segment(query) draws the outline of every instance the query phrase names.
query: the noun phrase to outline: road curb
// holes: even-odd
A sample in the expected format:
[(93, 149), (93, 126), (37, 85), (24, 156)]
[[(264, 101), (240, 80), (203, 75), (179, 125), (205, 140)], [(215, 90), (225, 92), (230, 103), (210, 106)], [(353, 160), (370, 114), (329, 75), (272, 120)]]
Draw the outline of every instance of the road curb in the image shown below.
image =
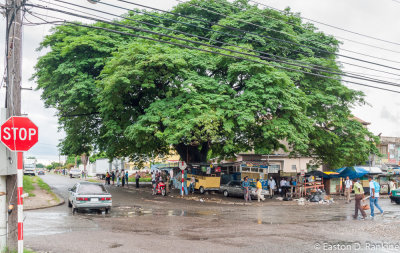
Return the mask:
[(43, 209), (53, 207), (59, 206), (64, 204), (65, 202), (64, 198), (59, 195), (58, 194), (53, 192), (60, 200), (60, 202), (56, 204), (45, 206), (36, 207), (30, 208), (25, 208), (23, 209), (27, 211), (36, 210)]

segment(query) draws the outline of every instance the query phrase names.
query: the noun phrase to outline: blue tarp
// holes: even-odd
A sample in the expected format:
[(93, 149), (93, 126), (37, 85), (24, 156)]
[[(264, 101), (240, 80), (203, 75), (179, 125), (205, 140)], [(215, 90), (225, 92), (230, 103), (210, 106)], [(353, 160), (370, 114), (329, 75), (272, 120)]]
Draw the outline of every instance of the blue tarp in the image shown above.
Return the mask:
[(357, 167), (342, 167), (344, 168), (337, 169), (336, 172), (340, 173), (337, 175), (333, 175), (331, 176), (336, 178), (340, 177), (344, 178), (348, 176), (350, 179), (359, 178), (360, 178), (369, 173), (370, 172), (364, 169), (365, 168)]

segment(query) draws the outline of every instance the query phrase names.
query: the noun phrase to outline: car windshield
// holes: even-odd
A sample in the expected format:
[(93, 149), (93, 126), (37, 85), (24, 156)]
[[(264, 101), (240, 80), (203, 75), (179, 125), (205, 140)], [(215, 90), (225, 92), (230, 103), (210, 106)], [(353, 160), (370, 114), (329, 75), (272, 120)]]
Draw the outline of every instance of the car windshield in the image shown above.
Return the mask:
[(107, 193), (107, 192), (103, 185), (89, 184), (81, 184), (79, 187), (78, 193), (83, 194), (102, 194)]
[(80, 172), (80, 170), (78, 170), (74, 169), (76, 170), (71, 170), (71, 172)]

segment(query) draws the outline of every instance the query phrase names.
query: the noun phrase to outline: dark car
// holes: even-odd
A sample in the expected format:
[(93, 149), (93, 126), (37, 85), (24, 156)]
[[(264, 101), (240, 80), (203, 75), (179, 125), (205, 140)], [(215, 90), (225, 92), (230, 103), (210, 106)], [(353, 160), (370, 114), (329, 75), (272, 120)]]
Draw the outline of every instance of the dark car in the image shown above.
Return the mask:
[[(224, 194), (223, 195), (226, 197), (230, 196), (239, 197), (243, 197), (244, 193), (244, 189), (242, 187), (242, 182), (238, 180), (232, 180), (227, 183), (220, 186), (219, 192)], [(257, 198), (256, 190), (254, 187), (250, 187), (250, 194), (253, 199)], [(264, 195), (268, 195), (268, 193), (267, 191), (263, 189), (261, 192), (261, 195), (266, 196)]]
[(41, 171), (38, 171), (38, 175), (45, 175), (45, 172), (43, 170), (39, 170)]
[(395, 203), (400, 204), (400, 187), (399, 189), (393, 190), (392, 191), (390, 195), (390, 198), (392, 202), (397, 202)]

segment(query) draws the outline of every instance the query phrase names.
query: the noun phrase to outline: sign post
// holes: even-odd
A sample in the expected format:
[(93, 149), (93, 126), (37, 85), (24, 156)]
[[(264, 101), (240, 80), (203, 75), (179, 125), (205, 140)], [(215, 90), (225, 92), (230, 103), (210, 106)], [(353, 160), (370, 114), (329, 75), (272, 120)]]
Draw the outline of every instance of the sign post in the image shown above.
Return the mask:
[(180, 161), (182, 162), (179, 162), (179, 168), (181, 169), (182, 185), (182, 189), (180, 190), (182, 190), (181, 194), (183, 198), (184, 194), (184, 171), (187, 167), (187, 165), (184, 161)]
[(15, 116), (10, 118), (1, 126), (0, 133), (0, 138), (4, 145), (5, 145), (12, 151), (17, 152), (17, 183), (18, 225), (18, 253), (23, 253), (23, 184), (23, 151), (27, 151), (34, 145), (38, 142), (38, 128), (30, 119), (26, 117), (21, 117)]

